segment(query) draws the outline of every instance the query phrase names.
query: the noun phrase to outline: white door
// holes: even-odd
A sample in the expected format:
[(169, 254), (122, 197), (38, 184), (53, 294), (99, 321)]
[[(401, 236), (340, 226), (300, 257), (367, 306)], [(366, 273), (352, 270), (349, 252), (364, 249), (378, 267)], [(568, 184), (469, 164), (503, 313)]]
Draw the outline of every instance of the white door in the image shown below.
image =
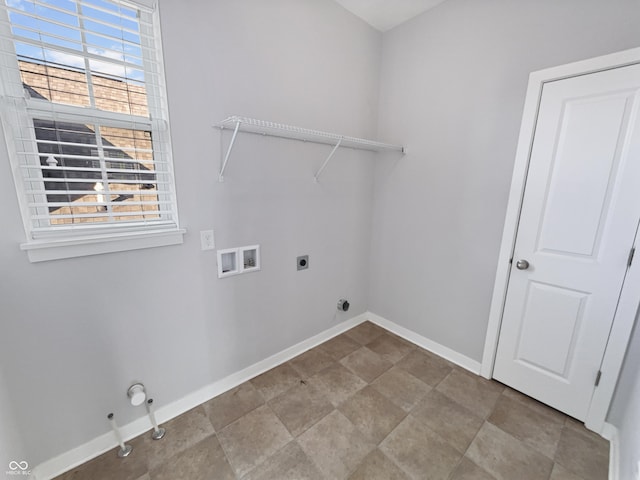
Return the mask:
[(627, 269), (629, 256), (640, 217), (640, 64), (545, 83), (542, 91), (501, 327), (494, 371), (496, 379), (580, 420), (586, 417)]

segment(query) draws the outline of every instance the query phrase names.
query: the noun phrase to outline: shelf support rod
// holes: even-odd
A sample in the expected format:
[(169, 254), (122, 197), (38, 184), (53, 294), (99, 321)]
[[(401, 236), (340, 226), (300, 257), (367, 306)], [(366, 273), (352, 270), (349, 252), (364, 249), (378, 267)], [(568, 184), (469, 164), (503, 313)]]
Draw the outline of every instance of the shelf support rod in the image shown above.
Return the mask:
[(219, 174), (219, 179), (218, 177), (219, 182), (224, 182), (224, 173), (232, 151), (241, 122), (242, 121), (237, 121), (235, 127), (230, 143), (228, 148), (222, 165)]
[(325, 161), (316, 173), (314, 177), (314, 180), (317, 184), (319, 181), (319, 177), (322, 172), (325, 168), (337, 150), (340, 146), (343, 140), (343, 137), (341, 137), (328, 156)]

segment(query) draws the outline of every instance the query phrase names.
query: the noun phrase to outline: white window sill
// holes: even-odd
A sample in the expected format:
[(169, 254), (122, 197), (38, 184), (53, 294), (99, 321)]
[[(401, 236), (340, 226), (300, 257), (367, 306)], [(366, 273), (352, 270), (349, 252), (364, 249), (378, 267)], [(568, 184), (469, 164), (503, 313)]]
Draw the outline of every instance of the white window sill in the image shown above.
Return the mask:
[(31, 263), (53, 260), (140, 249), (182, 244), (186, 229), (173, 229), (123, 233), (67, 238), (59, 240), (34, 240), (20, 245), (21, 250), (26, 250)]

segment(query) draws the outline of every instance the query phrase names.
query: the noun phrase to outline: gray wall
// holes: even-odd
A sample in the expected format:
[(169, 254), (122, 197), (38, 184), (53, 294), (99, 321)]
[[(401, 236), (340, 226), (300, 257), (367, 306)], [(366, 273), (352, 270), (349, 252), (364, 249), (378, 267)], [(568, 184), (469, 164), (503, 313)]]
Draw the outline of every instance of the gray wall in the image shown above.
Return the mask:
[[(6, 389), (28, 449), (28, 462), (33, 465), (79, 445), (109, 430), (106, 413), (115, 411), (121, 425), (145, 413), (127, 405), (125, 392), (131, 381), (142, 379), (160, 407), (366, 310), (373, 173), (372, 154), (346, 150), (339, 152), (317, 185), (311, 181), (331, 147), (251, 136), (240, 137), (223, 184), (216, 181), (220, 150), (219, 132), (211, 126), (232, 113), (357, 136), (375, 136), (381, 35), (331, 1), (301, 0), (160, 1), (168, 85), (179, 208), (182, 225), (189, 230), (184, 245), (32, 264), (18, 247), (24, 238), (6, 151), (0, 148), (0, 211), (4, 233), (0, 237), (0, 304), (2, 308), (0, 363), (5, 366)], [(263, 271), (220, 280), (216, 276), (215, 251), (200, 251), (199, 230), (214, 227), (218, 248), (261, 244)], [(336, 302), (341, 296), (351, 300), (353, 307), (347, 314), (337, 315)], [(310, 254), (310, 269), (296, 273), (295, 256)]]
[(369, 310), (480, 362), (482, 355), (495, 272), (528, 76), (533, 71), (640, 45), (640, 3), (636, 0), (554, 0), (532, 1), (492, 0), (449, 0), (384, 35), (381, 74), (379, 137), (406, 144), (409, 153), (401, 161), (376, 164)]
[[(5, 327), (11, 319), (6, 304), (8, 298), (5, 293), (10, 291), (12, 280), (11, 270), (4, 267), (9, 265), (9, 259), (22, 253), (16, 250), (17, 243), (21, 239), (20, 235), (21, 225), (15, 192), (11, 183), (5, 185), (5, 181), (10, 181), (10, 171), (5, 156), (5, 138), (1, 127), (0, 130), (0, 185), (0, 223), (6, 227), (0, 237), (0, 370), (0, 475), (6, 470), (10, 461), (31, 461), (27, 457), (23, 442), (23, 435), (19, 426), (14, 405), (21, 402), (22, 393), (14, 383), (8, 384), (6, 372), (11, 372), (12, 376), (20, 376), (24, 365), (28, 358), (28, 353), (31, 348), (28, 341), (20, 337), (12, 338)], [(28, 291), (18, 292), (25, 302), (29, 302)], [(14, 354), (7, 355), (7, 350), (9, 344), (15, 345)], [(6, 248), (5, 242), (12, 242), (16, 242), (11, 248)]]
[(638, 367), (640, 363), (640, 324), (637, 316), (635, 327), (629, 344), (624, 363), (610, 410), (607, 421), (618, 428), (620, 465), (620, 479), (635, 479), (638, 466), (640, 466), (640, 371)]
[(13, 403), (10, 398), (9, 394), (9, 390), (4, 380), (4, 374), (0, 368), (0, 424), (3, 428), (0, 428), (0, 473), (6, 470), (11, 461), (22, 462), (27, 458), (22, 440), (22, 436), (18, 427), (14, 413)]

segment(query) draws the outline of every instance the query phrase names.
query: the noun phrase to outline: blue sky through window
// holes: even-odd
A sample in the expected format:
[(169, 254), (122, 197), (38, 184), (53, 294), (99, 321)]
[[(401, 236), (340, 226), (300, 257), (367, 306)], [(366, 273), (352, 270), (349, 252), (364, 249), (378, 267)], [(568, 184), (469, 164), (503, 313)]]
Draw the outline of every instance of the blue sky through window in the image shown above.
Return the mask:
[[(140, 84), (144, 79), (140, 31), (137, 11), (117, 4), (102, 0), (5, 0), (10, 9), (9, 13), (13, 34), (25, 41), (15, 40), (16, 53), (20, 57), (77, 69), (85, 69), (85, 64), (83, 56), (84, 51), (102, 58), (90, 60), (90, 69), (93, 73), (105, 75)], [(83, 46), (82, 28), (85, 32)]]

